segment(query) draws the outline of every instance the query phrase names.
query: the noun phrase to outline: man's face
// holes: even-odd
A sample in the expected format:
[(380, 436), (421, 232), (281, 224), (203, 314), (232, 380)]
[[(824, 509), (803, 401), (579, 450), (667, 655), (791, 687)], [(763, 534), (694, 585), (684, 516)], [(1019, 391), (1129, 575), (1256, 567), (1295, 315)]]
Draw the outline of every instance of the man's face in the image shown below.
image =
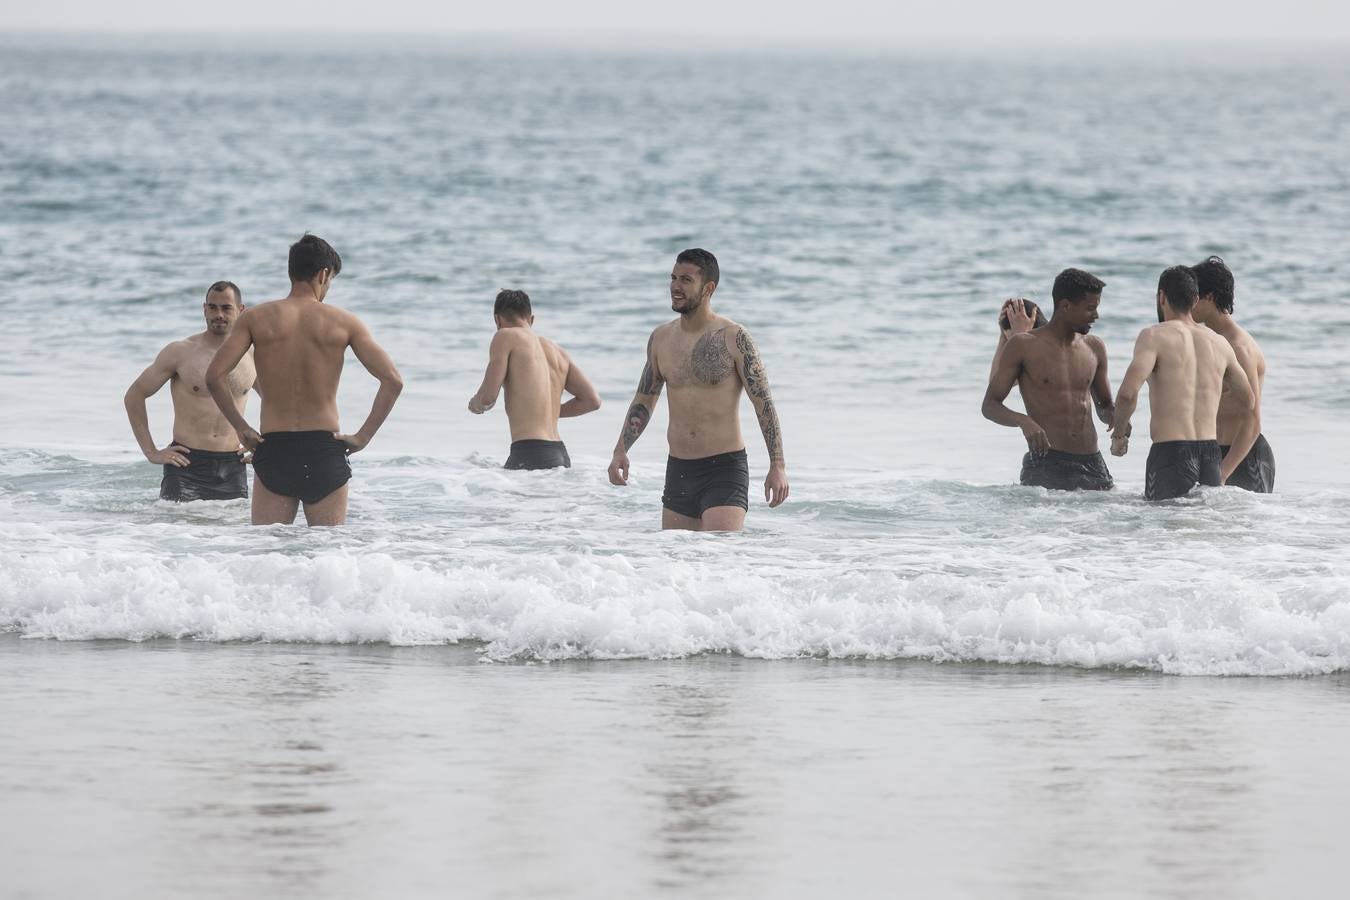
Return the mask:
[(1098, 309), (1100, 302), (1100, 294), (1089, 294), (1080, 299), (1067, 301), (1064, 313), (1070, 326), (1076, 333), (1086, 335), (1098, 318)]
[(715, 286), (704, 281), (698, 266), (690, 263), (677, 263), (671, 273), (670, 289), (672, 310), (684, 315), (689, 315), (697, 311), (709, 297)]
[(212, 334), (223, 335), (228, 333), (241, 311), (240, 305), (235, 298), (233, 291), (227, 289), (209, 293), (206, 298), (203, 307), (204, 316), (209, 330)]
[(1192, 316), (1197, 322), (1206, 323), (1217, 314), (1217, 307), (1214, 300), (1213, 293), (1199, 296), (1192, 309)]

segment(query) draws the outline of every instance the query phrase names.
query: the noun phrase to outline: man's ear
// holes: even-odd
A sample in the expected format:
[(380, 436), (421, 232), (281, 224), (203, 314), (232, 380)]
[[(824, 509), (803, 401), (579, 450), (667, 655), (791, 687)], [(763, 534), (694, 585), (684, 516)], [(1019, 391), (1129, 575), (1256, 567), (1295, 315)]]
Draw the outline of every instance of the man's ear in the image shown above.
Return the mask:
[(535, 318), (533, 314), (531, 314), (528, 319), (528, 323), (532, 326), (534, 324)]

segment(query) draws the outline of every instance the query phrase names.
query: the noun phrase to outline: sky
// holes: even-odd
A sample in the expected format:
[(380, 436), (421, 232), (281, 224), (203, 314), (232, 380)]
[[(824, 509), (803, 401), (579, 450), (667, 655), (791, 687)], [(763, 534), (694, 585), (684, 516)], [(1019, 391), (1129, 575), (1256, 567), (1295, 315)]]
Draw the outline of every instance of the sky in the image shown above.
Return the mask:
[(1119, 0), (1113, 4), (1088, 0), (807, 0), (683, 0), (677, 3), (653, 4), (632, 0), (451, 0), (442, 3), (414, 0), (232, 0), (219, 3), (186, 3), (181, 0), (41, 0), (0, 0), (0, 31), (246, 32), (317, 31), (558, 36), (639, 34), (676, 47), (701, 37), (782, 39), (794, 42), (910, 43), (934, 37), (971, 40), (1104, 38), (1131, 41), (1194, 39), (1207, 41), (1350, 42), (1350, 3), (1345, 0), (1281, 0), (1245, 4), (1228, 0)]

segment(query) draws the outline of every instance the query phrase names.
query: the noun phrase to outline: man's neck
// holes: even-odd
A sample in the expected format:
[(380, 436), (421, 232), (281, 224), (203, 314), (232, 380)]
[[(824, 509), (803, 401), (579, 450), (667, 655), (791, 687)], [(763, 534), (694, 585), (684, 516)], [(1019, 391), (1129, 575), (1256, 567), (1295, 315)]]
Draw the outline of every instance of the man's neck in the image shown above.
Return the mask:
[(709, 304), (705, 302), (696, 310), (688, 314), (680, 314), (680, 326), (683, 331), (690, 332), (698, 332), (704, 330), (714, 316)]
[(1240, 334), (1240, 328), (1232, 317), (1226, 313), (1216, 311), (1204, 324), (1217, 333), (1230, 339)]
[(225, 341), (227, 334), (216, 335), (209, 327), (203, 332), (199, 334), (199, 342), (205, 346), (218, 349)]
[(305, 282), (292, 284), (291, 291), (285, 299), (290, 300), (297, 300), (315, 302), (322, 302), (313, 288), (309, 283)]
[(1190, 311), (1180, 312), (1173, 310), (1169, 318), (1166, 319), (1167, 322), (1177, 322), (1184, 325), (1191, 326), (1197, 326), (1198, 324), (1193, 317)]
[(1074, 329), (1061, 319), (1052, 318), (1045, 328), (1049, 335), (1057, 341), (1064, 344), (1071, 344), (1078, 333)]

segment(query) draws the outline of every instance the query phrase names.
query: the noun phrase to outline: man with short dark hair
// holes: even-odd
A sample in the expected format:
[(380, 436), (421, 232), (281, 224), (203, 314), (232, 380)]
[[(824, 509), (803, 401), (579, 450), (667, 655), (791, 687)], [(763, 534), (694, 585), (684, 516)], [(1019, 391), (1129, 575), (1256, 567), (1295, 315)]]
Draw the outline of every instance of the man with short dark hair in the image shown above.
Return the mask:
[[(1020, 482), (1024, 485), (1063, 490), (1111, 490), (1113, 481), (1100, 452), (1092, 416), (1094, 407), (1099, 418), (1108, 425), (1115, 414), (1107, 372), (1107, 354), (1103, 341), (1088, 334), (1097, 317), (1104, 282), (1083, 270), (1067, 268), (1057, 276), (1051, 289), (1054, 306), (1050, 320), (1041, 327), (1008, 336), (997, 350), (981, 413), (996, 424), (1021, 428), (1029, 449), (1023, 457)], [(1004, 315), (1010, 324), (1032, 322), (1024, 301), (1015, 300), (1005, 304)], [(1025, 415), (1011, 410), (1003, 403), (1016, 383), (1027, 411)]]
[(1164, 271), (1159, 280), (1156, 300), (1159, 324), (1143, 329), (1138, 336), (1132, 361), (1117, 394), (1112, 453), (1120, 457), (1127, 452), (1131, 418), (1144, 382), (1149, 384), (1151, 412), (1150, 435), (1153, 443), (1146, 465), (1145, 497), (1149, 500), (1167, 500), (1187, 494), (1197, 483), (1212, 486), (1222, 484), (1221, 466), (1224, 462), (1216, 438), (1217, 413), (1222, 392), (1231, 391), (1234, 405), (1244, 418), (1251, 415), (1254, 398), (1250, 384), (1229, 343), (1216, 333), (1199, 325), (1192, 316), (1198, 293), (1195, 277), (1186, 266), (1174, 266)]
[[(323, 303), (342, 266), (341, 257), (326, 241), (307, 233), (290, 248), (288, 267), (292, 287), (287, 297), (253, 307), (243, 314), (207, 369), (206, 381), (216, 402), (234, 427), (244, 448), (252, 452), (255, 475), (252, 508), (252, 524), (290, 524), (302, 503), (308, 525), (339, 525), (345, 522), (351, 469), (346, 456), (366, 447), (388, 415), (402, 389), (402, 380), (392, 361), (354, 314)], [(336, 395), (347, 347), (380, 383), (370, 414), (356, 434), (340, 434)], [(260, 434), (247, 424), (240, 411), (229, 405), (225, 375), (253, 347), (262, 402)]]
[[(206, 323), (206, 330), (166, 345), (128, 389), (123, 399), (133, 433), (147, 460), (163, 467), (160, 498), (174, 502), (239, 499), (248, 497), (247, 474), (236, 433), (208, 391), (205, 378), (209, 364), (244, 308), (240, 290), (232, 281), (217, 281), (208, 288), (202, 308)], [(149, 428), (146, 400), (168, 382), (174, 409), (173, 441), (163, 450), (157, 449)], [(242, 415), (255, 378), (253, 359), (248, 353), (226, 374), (223, 389), (228, 404)]]
[(772, 509), (786, 500), (789, 492), (780, 427), (764, 367), (753, 339), (743, 327), (713, 312), (710, 301), (721, 277), (717, 260), (710, 252), (696, 247), (679, 253), (670, 277), (671, 306), (679, 317), (655, 329), (648, 340), (646, 364), (607, 472), (612, 484), (627, 485), (630, 470), (627, 452), (646, 428), (665, 384), (670, 384), (669, 449), (662, 513), (662, 529), (741, 531), (748, 506), (749, 471), (738, 417), (742, 388), (752, 400), (771, 461), (765, 481), (765, 498)]
[[(534, 317), (528, 294), (518, 290), (501, 290), (494, 301), (494, 319), (497, 329), (489, 347), (489, 360), (481, 386), (467, 405), (472, 414), (481, 414), (493, 407), (500, 392), (505, 388), (505, 406), (513, 442), (504, 468), (537, 470), (571, 466), (570, 458), (558, 432), (558, 418), (579, 416), (600, 408), (600, 396), (581, 370), (558, 344), (533, 332)], [(565, 404), (560, 401), (564, 390), (573, 396)]]
[(1233, 318), (1235, 291), (1233, 273), (1220, 257), (1211, 256), (1191, 269), (1197, 280), (1198, 299), (1193, 310), (1193, 319), (1224, 337), (1230, 345), (1250, 384), (1254, 397), (1254, 408), (1250, 416), (1245, 416), (1234, 396), (1227, 389), (1221, 395), (1217, 420), (1217, 439), (1224, 456), (1221, 472), (1225, 483), (1260, 493), (1272, 493), (1275, 479), (1275, 462), (1272, 449), (1261, 430), (1261, 405), (1267, 360), (1257, 342)]

